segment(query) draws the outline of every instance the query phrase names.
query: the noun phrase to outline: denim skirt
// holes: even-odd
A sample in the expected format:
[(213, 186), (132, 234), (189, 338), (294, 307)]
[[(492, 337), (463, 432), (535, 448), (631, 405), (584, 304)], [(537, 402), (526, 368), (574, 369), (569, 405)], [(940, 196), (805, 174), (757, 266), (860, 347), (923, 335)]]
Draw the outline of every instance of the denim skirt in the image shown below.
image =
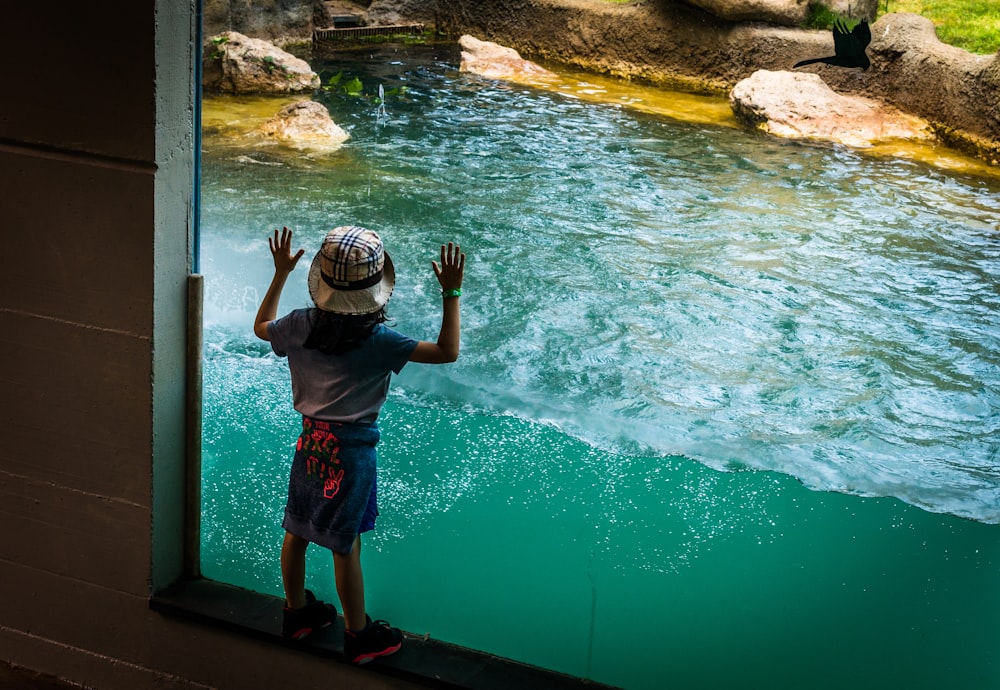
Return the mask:
[(356, 536), (374, 528), (377, 509), (376, 467), (377, 461), (376, 448), (380, 435), (376, 424), (343, 424), (303, 417), (302, 432), (298, 438), (290, 474), (288, 495), (282, 527), (288, 532), (312, 542), (342, 553), (350, 553)]

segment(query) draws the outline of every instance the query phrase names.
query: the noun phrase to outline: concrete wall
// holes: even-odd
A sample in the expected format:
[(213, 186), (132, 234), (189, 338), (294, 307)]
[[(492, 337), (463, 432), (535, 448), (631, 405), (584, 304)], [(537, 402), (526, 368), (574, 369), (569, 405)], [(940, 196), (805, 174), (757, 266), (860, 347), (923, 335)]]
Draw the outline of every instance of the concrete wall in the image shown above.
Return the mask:
[(98, 688), (279, 687), (401, 687), (400, 683), (265, 642), (161, 616), (148, 608), (150, 593), (177, 578), (182, 569), (184, 484), (185, 287), (191, 259), (196, 0), (129, 0), (109, 10), (93, 3), (11, 3), (0, 23), (0, 45), (6, 58), (4, 107), (0, 111), (0, 215), (3, 243), (0, 257), (0, 661)]

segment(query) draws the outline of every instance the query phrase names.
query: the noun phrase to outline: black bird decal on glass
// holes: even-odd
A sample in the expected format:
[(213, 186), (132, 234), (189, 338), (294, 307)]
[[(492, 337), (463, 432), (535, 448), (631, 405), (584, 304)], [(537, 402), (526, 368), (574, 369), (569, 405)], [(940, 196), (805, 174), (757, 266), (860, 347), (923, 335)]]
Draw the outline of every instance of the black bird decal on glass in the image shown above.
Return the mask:
[(866, 53), (866, 49), (871, 41), (871, 32), (867, 20), (862, 20), (849, 30), (847, 24), (843, 18), (837, 18), (833, 26), (833, 34), (835, 55), (831, 56), (800, 61), (793, 66), (795, 68), (814, 63), (824, 63), (837, 66), (867, 70), (871, 63)]

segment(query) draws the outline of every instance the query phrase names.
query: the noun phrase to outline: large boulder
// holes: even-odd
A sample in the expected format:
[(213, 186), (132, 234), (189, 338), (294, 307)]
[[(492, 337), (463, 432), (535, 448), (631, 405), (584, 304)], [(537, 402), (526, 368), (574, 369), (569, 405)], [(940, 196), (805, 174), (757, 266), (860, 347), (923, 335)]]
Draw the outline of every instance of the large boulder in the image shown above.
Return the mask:
[(556, 74), (530, 61), (523, 59), (514, 49), (490, 42), (480, 40), (470, 35), (462, 35), (459, 40), (461, 55), (460, 71), (478, 74), (486, 78), (526, 82), (533, 82), (554, 80), (558, 78)]
[(319, 103), (309, 100), (303, 100), (285, 106), (272, 118), (256, 129), (252, 134), (279, 144), (298, 149), (319, 152), (336, 150), (350, 135), (333, 121), (326, 107)]
[(758, 21), (787, 26), (798, 26), (804, 24), (808, 16), (809, 0), (685, 0), (690, 4), (706, 11), (722, 19), (735, 22)]
[(810, 73), (760, 70), (736, 85), (730, 95), (730, 103), (737, 120), (776, 136), (827, 141), (857, 147), (865, 147), (886, 139), (924, 139), (932, 137), (926, 122), (865, 97), (841, 95), (831, 90), (818, 75)]
[(819, 4), (825, 6), (834, 13), (854, 19), (867, 19), (870, 23), (875, 20), (880, 2), (879, 0), (825, 0)]
[(369, 25), (396, 25), (416, 23), (434, 24), (436, 17), (436, 2), (429, 2), (425, 0), (372, 0), (365, 13), (365, 23)]
[(311, 36), (313, 27), (312, 20), (314, 8), (314, 0), (202, 0), (202, 18), (205, 35), (213, 35), (229, 30), (236, 31), (256, 38), (275, 39), (307, 39)]
[(286, 94), (312, 91), (320, 87), (320, 78), (311, 68), (308, 63), (284, 51), (267, 41), (248, 37), (235, 31), (229, 31), (217, 35), (206, 41), (203, 53), (203, 89), (207, 92), (239, 94)]
[[(726, 21), (741, 22), (763, 22), (786, 26), (801, 26), (807, 21), (811, 4), (817, 4), (806, 0), (684, 0), (689, 4), (704, 10)], [(878, 0), (826, 0), (819, 3), (835, 13), (858, 19), (865, 18), (873, 22), (878, 6)]]

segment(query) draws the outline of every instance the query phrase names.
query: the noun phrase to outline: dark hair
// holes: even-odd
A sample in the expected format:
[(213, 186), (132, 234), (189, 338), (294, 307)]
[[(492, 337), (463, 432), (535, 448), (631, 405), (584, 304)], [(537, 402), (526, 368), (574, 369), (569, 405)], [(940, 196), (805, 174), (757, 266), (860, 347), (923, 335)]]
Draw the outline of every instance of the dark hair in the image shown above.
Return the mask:
[(386, 321), (386, 317), (384, 308), (370, 314), (354, 315), (346, 315), (313, 308), (310, 315), (312, 329), (302, 345), (307, 349), (315, 349), (327, 355), (340, 355), (358, 348), (370, 335), (377, 325)]

